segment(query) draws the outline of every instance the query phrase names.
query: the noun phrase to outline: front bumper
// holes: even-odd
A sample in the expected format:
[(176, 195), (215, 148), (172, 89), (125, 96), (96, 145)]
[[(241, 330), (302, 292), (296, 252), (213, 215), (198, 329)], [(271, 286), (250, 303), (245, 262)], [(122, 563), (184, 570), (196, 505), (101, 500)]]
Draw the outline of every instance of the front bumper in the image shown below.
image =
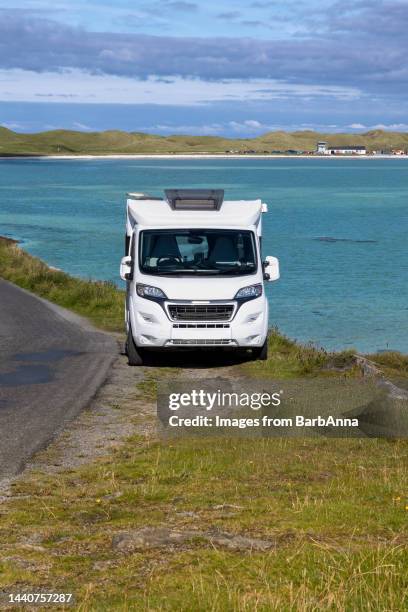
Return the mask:
[(169, 348), (220, 347), (231, 348), (258, 347), (262, 346), (266, 338), (268, 329), (268, 305), (264, 295), (239, 305), (232, 301), (224, 303), (234, 304), (233, 315), (229, 320), (171, 320), (169, 313), (169, 301), (162, 305), (156, 302), (136, 296), (130, 297), (128, 317), (130, 321), (134, 340), (137, 346), (149, 348)]

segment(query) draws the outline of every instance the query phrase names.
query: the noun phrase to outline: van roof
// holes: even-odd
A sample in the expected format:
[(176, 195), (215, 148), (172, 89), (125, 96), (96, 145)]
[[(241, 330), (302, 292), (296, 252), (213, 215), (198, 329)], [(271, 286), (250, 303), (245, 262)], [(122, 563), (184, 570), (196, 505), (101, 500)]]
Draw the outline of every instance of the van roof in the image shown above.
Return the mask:
[(260, 199), (254, 200), (244, 200), (224, 201), (219, 209), (207, 210), (174, 210), (166, 199), (134, 199), (130, 197), (127, 201), (127, 209), (128, 219), (133, 227), (134, 224), (149, 227), (223, 227), (243, 227), (254, 226), (258, 224), (261, 213), (266, 211), (266, 207)]

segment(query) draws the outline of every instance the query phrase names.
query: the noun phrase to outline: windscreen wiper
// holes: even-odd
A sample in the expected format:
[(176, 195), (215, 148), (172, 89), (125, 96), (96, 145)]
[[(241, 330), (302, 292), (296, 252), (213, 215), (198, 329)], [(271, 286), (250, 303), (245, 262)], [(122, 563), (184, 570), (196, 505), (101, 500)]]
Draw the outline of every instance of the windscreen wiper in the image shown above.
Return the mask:
[(237, 267), (219, 269), (221, 275), (222, 274), (236, 274), (250, 271), (254, 271), (254, 267), (252, 266), (235, 266)]
[(175, 270), (171, 270), (155, 272), (154, 274), (159, 276), (172, 275), (181, 275), (186, 273), (190, 273), (199, 275), (203, 273), (218, 274), (221, 272), (217, 269), (185, 268), (183, 269)]

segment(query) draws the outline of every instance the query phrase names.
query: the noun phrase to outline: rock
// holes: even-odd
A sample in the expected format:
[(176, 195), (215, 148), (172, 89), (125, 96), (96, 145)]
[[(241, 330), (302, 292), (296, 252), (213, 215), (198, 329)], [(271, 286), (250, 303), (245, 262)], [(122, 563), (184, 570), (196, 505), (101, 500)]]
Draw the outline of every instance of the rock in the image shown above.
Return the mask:
[(226, 509), (241, 510), (245, 508), (242, 506), (231, 504), (223, 503), (225, 504), (221, 504), (213, 506), (213, 509), (216, 510), (224, 510)]
[(376, 364), (362, 355), (356, 354), (355, 357), (357, 363), (360, 367), (364, 376), (370, 377), (378, 379), (377, 386), (385, 390), (388, 396), (393, 400), (401, 400), (405, 401), (408, 400), (408, 391), (397, 386), (390, 381), (384, 378), (384, 374), (381, 369), (378, 368)]
[(211, 544), (217, 546), (231, 550), (240, 551), (248, 550), (261, 551), (265, 551), (275, 547), (277, 542), (275, 542), (238, 535), (233, 535), (226, 533), (220, 533), (220, 534), (209, 536), (208, 539)]
[(20, 544), (20, 548), (27, 549), (25, 550), (30, 550), (40, 552), (46, 552), (47, 550), (45, 547), (38, 545), (27, 543), (22, 543), (24, 544)]
[(199, 518), (199, 516), (196, 512), (192, 511), (180, 511), (176, 513), (177, 515), (178, 516), (195, 518)]
[(405, 401), (408, 400), (408, 391), (404, 389), (398, 387), (390, 381), (385, 380), (381, 380), (378, 382), (378, 386), (386, 390), (389, 397), (394, 400), (401, 400)]
[(122, 497), (123, 493), (122, 491), (118, 491), (113, 493), (105, 495), (104, 495), (102, 499), (106, 500), (110, 500), (117, 499), (121, 497)]
[(14, 566), (23, 569), (32, 569), (36, 567), (35, 563), (29, 560), (21, 558), (17, 556), (7, 556), (2, 559), (3, 562), (11, 563)]
[(104, 561), (98, 561), (93, 564), (93, 569), (97, 571), (105, 571), (109, 569), (113, 566), (114, 566), (115, 562), (110, 560), (106, 560)]
[(190, 532), (182, 532), (163, 527), (148, 527), (133, 531), (121, 533), (114, 536), (112, 542), (112, 547), (117, 550), (129, 552), (139, 550), (165, 547), (183, 543), (192, 537)]
[(242, 551), (246, 550), (265, 551), (277, 546), (275, 541), (264, 540), (245, 536), (215, 531), (206, 532), (200, 531), (184, 531), (166, 528), (167, 527), (146, 527), (133, 531), (120, 533), (114, 536), (112, 542), (113, 549), (122, 552), (132, 552), (156, 548), (172, 548), (193, 540), (197, 538), (206, 542), (214, 547), (218, 546), (229, 550)]
[(355, 357), (357, 365), (361, 368), (364, 376), (371, 377), (382, 377), (383, 375), (382, 371), (371, 361), (362, 355), (356, 353)]

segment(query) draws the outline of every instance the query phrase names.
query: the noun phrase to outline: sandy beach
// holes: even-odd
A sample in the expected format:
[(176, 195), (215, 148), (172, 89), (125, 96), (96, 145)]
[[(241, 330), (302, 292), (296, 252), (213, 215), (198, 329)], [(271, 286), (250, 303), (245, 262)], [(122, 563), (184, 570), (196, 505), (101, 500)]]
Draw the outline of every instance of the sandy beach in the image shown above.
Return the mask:
[(235, 155), (233, 154), (204, 154), (118, 154), (96, 155), (16, 155), (0, 156), (0, 160), (13, 159), (36, 159), (59, 160), (84, 160), (107, 159), (278, 159), (282, 158), (293, 159), (350, 159), (356, 160), (373, 159), (407, 159), (408, 155), (305, 155), (290, 155), (280, 154), (276, 155), (262, 154)]

